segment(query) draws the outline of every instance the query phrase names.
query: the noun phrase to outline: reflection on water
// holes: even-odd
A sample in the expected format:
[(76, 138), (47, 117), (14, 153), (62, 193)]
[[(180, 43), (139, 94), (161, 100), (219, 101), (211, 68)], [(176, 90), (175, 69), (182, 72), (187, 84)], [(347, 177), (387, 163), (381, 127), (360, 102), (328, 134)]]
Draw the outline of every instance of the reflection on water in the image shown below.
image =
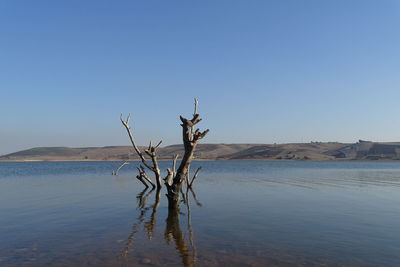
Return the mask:
[[(194, 235), (192, 227), (191, 218), (190, 197), (189, 192), (192, 193), (193, 198), (195, 198), (194, 190), (190, 188), (184, 193), (182, 190), (182, 201), (185, 205), (187, 218), (187, 233), (189, 237), (189, 245), (188, 245), (180, 225), (179, 216), (182, 215), (180, 209), (169, 209), (165, 228), (164, 237), (167, 244), (174, 243), (176, 250), (182, 260), (182, 264), (186, 267), (191, 266), (196, 266), (196, 249), (194, 241)], [(133, 244), (135, 236), (139, 229), (140, 225), (144, 223), (144, 227), (146, 231), (148, 240), (151, 240), (154, 234), (157, 214), (157, 210), (160, 204), (160, 195), (161, 191), (153, 189), (148, 192), (148, 187), (137, 195), (137, 206), (140, 215), (132, 226), (132, 231), (128, 237), (126, 245), (121, 253), (121, 257), (127, 258), (130, 250), (134, 249)], [(148, 196), (155, 190), (155, 196), (154, 203), (150, 205), (146, 205)], [(144, 222), (148, 210), (151, 210), (151, 214), (148, 221)], [(196, 198), (196, 203), (200, 204)]]
[[(169, 212), (164, 191), (143, 190), (142, 185), (134, 179), (136, 164), (132, 163), (121, 169), (118, 176), (110, 176), (110, 171), (120, 166), (121, 162), (51, 162), (47, 163), (0, 163), (0, 266), (244, 266), (400, 266), (400, 163), (394, 162), (194, 162), (192, 167), (203, 166), (203, 171), (195, 185), (195, 191), (184, 191), (179, 212)], [(161, 169), (165, 169), (169, 163), (161, 162)]]
[[(132, 227), (132, 231), (127, 240), (128, 240), (121, 254), (121, 256), (126, 258), (132, 246), (134, 241), (135, 235), (138, 232), (140, 225), (144, 222), (147, 211), (151, 208), (146, 206), (147, 199), (154, 189), (153, 189), (146, 193), (149, 188), (145, 188), (144, 190), (137, 195), (137, 205), (139, 212), (140, 210), (139, 216), (135, 222)], [(157, 190), (157, 194), (156, 203), (153, 204), (153, 212), (149, 222), (145, 222), (148, 238), (151, 239), (153, 235), (154, 226), (154, 222), (158, 205), (159, 205), (159, 195), (160, 191)]]

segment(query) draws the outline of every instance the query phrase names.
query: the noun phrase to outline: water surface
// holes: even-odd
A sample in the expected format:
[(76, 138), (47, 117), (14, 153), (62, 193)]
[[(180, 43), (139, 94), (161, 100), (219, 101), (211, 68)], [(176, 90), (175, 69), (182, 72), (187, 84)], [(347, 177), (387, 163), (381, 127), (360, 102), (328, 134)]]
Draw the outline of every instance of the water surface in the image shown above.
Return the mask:
[[(0, 163), (0, 266), (242, 266), (400, 266), (400, 163), (392, 162), (230, 162), (195, 162), (192, 167), (203, 166), (202, 172), (195, 183), (193, 193), (189, 191), (187, 195), (188, 201), (181, 203), (180, 214), (168, 214), (165, 191), (157, 195), (156, 191), (143, 191), (143, 185), (134, 179), (136, 162), (124, 167), (116, 177), (110, 173), (120, 162), (54, 162)], [(169, 167), (170, 163), (161, 161), (161, 169)]]

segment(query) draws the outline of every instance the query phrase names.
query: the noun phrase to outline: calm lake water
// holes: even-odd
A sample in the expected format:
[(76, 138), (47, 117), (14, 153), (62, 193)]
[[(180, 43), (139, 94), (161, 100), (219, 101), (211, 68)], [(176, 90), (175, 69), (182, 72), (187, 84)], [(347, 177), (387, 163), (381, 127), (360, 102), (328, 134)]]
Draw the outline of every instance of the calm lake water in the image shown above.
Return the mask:
[[(194, 162), (193, 167), (204, 166), (194, 186), (195, 191), (187, 194), (188, 201), (181, 203), (180, 214), (168, 214), (165, 192), (143, 191), (143, 185), (134, 178), (136, 163), (125, 166), (116, 177), (110, 174), (121, 162), (62, 162), (0, 163), (0, 266), (400, 266), (400, 162)], [(170, 163), (161, 161), (161, 169), (169, 167)]]

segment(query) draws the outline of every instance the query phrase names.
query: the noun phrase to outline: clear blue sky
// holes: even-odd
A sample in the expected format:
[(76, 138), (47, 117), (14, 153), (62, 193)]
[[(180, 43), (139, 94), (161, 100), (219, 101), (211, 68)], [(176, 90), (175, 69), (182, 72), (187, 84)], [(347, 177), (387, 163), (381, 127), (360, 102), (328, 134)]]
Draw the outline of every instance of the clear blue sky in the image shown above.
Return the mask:
[(321, 141), (353, 142), (362, 139), (381, 141), (400, 141), (400, 1), (375, 0), (285, 1), (249, 0), (203, 1), (80, 1), (28, 1), (2, 0), (0, 7), (0, 154), (38, 146), (97, 146), (129, 144), (124, 130), (119, 121), (120, 112), (133, 114), (133, 126), (139, 143), (162, 139), (168, 144), (181, 143), (179, 115), (191, 115), (193, 96), (200, 98), (200, 110), (203, 120), (200, 126), (212, 130), (203, 142), (220, 143), (271, 143)]

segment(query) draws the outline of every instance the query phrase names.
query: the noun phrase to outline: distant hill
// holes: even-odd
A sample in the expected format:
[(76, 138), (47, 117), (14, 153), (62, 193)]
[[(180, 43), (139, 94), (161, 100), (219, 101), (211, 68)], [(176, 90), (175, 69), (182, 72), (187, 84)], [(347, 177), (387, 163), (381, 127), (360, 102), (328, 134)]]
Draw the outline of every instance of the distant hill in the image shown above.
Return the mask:
[[(329, 142), (295, 143), (289, 144), (200, 144), (195, 153), (195, 158), (202, 160), (323, 160), (400, 160), (400, 142), (390, 143), (381, 143), (365, 141), (360, 140), (359, 142), (352, 144)], [(2, 156), (0, 156), (0, 161), (59, 161), (63, 160), (68, 161), (91, 160), (139, 160), (131, 146), (108, 146), (106, 147), (88, 147), (80, 148), (58, 147), (39, 147), (21, 151)], [(171, 145), (159, 149), (158, 155), (161, 160), (171, 159), (176, 154), (183, 155), (183, 145)]]

